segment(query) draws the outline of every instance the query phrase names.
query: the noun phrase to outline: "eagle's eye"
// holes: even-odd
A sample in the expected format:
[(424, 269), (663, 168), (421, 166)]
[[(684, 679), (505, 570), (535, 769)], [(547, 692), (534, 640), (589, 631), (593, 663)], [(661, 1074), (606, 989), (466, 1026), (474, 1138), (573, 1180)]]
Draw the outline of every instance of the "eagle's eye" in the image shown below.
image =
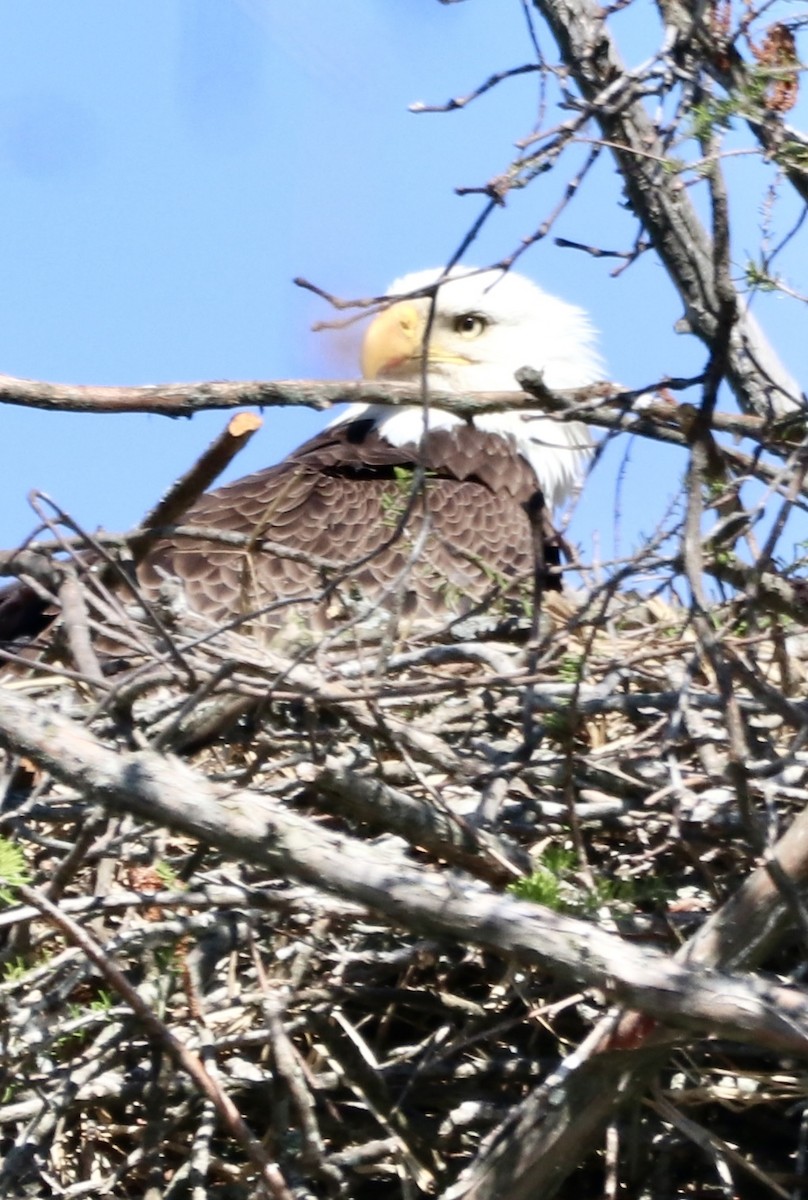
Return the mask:
[(465, 339), (473, 339), (479, 337), (485, 330), (489, 323), (486, 317), (478, 313), (468, 312), (454, 317), (452, 325), (453, 331)]

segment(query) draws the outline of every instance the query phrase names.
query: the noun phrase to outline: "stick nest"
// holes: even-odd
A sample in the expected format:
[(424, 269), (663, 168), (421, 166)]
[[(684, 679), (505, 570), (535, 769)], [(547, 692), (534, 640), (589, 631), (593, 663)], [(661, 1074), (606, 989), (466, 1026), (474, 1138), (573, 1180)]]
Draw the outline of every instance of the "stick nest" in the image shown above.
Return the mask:
[[(675, 953), (755, 875), (762, 851), (786, 833), (805, 796), (804, 637), (778, 617), (751, 621), (740, 600), (716, 601), (709, 617), (715, 640), (710, 646), (671, 591), (651, 597), (602, 587), (583, 597), (545, 597), (538, 643), (490, 633), (362, 642), (355, 628), (327, 642), (277, 650), (233, 628), (214, 635), (185, 618), (154, 620), (124, 605), (89, 623), (90, 659), (76, 664), (83, 617), (68, 614), (2, 682), (24, 719), (32, 703), (48, 727), (39, 739), (5, 730), (2, 831), (12, 854), (3, 910), (1, 1195), (247, 1199), (255, 1194), (363, 1199), (457, 1193), (499, 1144), (523, 1152), (508, 1126), (605, 1016), (615, 984), (586, 974), (586, 939), (566, 963), (529, 962), (446, 912), (442, 931), (404, 900), (394, 912), (366, 880), (365, 861), (398, 863), (430, 893), (462, 896), (472, 887), (539, 905), (613, 936), (619, 975), (621, 946), (650, 956), (634, 1002), (653, 992), (653, 952)], [(592, 1145), (583, 1109), (567, 1115), (566, 1194), (715, 1194), (731, 1180), (747, 1195), (790, 1195), (802, 1142), (803, 1075), (794, 1058), (727, 1032), (672, 1030), (650, 1081), (625, 1093), (632, 1112)], [(732, 968), (759, 966), (799, 980), (803, 967), (794, 932), (800, 917), (782, 880), (772, 902), (774, 939), (753, 926), (734, 932)], [(94, 763), (104, 751), (124, 765), (161, 759), (185, 781), (176, 820), (148, 820), (121, 783), (102, 785)], [(65, 927), (39, 910), (31, 894), (46, 897), (89, 935), (154, 1016), (149, 1026)], [(254, 845), (239, 853), (225, 826), (190, 837), (197, 789), (201, 811), (212, 793), (221, 813), (257, 814)], [(270, 846), (257, 818), (270, 809), (304, 840)], [(171, 1051), (171, 1037), (194, 1053), (212, 1085), (206, 1094)], [(227, 1116), (228, 1098), (274, 1169), (268, 1174)], [(534, 1156), (551, 1153), (549, 1135), (538, 1117), (523, 1136)], [(115, 639), (126, 633), (130, 654), (111, 668), (103, 653)], [(660, 1020), (647, 1017), (623, 1052), (637, 1049)], [(310, 865), (322, 838), (322, 876)], [(619, 1066), (602, 1087), (618, 1091)]]

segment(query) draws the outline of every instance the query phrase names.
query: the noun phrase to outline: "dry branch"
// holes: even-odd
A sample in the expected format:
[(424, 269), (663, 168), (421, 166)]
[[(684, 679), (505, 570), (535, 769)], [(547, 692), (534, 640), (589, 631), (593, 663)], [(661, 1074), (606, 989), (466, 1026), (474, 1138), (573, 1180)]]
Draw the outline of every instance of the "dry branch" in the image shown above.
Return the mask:
[[(504, 1188), (518, 1200), (539, 1194), (551, 1196), (580, 1162), (582, 1146), (595, 1146), (619, 1108), (642, 1093), (662, 1067), (678, 1036), (675, 1030), (649, 1024), (640, 1014), (613, 1011), (599, 1022), (585, 1045), (567, 1058), (559, 1071), (512, 1113), (491, 1136), (474, 1165), (448, 1193), (445, 1200), (496, 1200)], [(676, 961), (713, 969), (748, 970), (766, 959), (794, 925), (793, 903), (808, 894), (808, 810), (803, 811), (767, 855), (767, 862), (750, 875), (724, 905), (713, 914), (675, 955)], [(771, 862), (778, 866), (779, 876), (771, 871)], [(789, 893), (778, 880), (786, 879)]]
[(261, 427), (263, 421), (253, 413), (237, 413), (229, 422), (226, 428), (193, 466), (178, 480), (144, 518), (137, 534), (128, 540), (134, 564), (141, 563), (159, 539), (163, 528), (175, 525), (179, 519), (212, 484)]
[[(423, 389), (409, 385), (364, 380), (343, 382), (292, 380), (245, 382), (215, 381), (130, 387), (114, 387), (47, 383), (0, 375), (0, 402), (50, 411), (112, 413), (137, 412), (174, 417), (186, 417), (206, 410), (252, 407), (307, 407), (322, 411), (343, 403), (381, 403), (395, 405), (422, 405), (424, 398)], [(511, 408), (514, 404), (514, 393), (480, 393), (466, 397), (430, 390), (430, 403), (462, 415)]]
[(180, 1069), (186, 1071), (211, 1102), (257, 1168), (259, 1181), (265, 1194), (277, 1200), (291, 1200), (291, 1195), (275, 1165), (267, 1156), (262, 1145), (251, 1134), (233, 1103), (204, 1066), (200, 1058), (189, 1050), (154, 1013), (116, 965), (81, 927), (36, 889), (20, 884), (20, 896), (41, 912), (66, 934), (67, 938), (80, 948), (118, 995), (128, 1003), (154, 1039), (165, 1047)]

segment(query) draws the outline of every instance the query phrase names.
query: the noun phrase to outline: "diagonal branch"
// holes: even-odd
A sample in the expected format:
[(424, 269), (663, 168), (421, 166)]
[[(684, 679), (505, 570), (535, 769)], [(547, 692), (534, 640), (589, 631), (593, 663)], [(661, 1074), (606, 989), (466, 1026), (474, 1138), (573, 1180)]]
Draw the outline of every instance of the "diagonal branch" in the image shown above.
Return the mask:
[[(593, 0), (534, 0), (556, 39), (564, 63), (575, 80), (617, 162), (630, 205), (643, 224), (684, 303), (690, 329), (711, 348), (719, 334), (719, 300), (716, 289), (712, 243), (685, 190), (674, 186), (664, 167), (667, 151), (645, 108), (635, 78), (626, 70), (606, 25), (604, 8)], [(785, 412), (800, 404), (800, 389), (781, 363), (750, 313), (739, 311), (729, 342), (727, 376), (741, 407), (764, 415)]]
[(50, 712), (10, 689), (0, 689), (0, 743), (21, 754), (113, 812), (134, 814), (211, 844), (237, 859), (251, 861), (283, 875), (287, 874), (362, 904), (419, 933), (473, 942), (506, 957), (543, 967), (601, 991), (659, 1021), (701, 1035), (706, 1029), (733, 1040), (745, 1041), (808, 1058), (808, 993), (798, 988), (681, 965), (660, 952), (632, 944), (593, 925), (496, 892), (466, 877), (446, 878), (414, 866), (398, 851), (383, 853), (352, 838), (332, 833), (263, 795), (217, 789), (198, 772), (149, 750), (123, 754), (104, 745), (90, 730), (55, 712)]

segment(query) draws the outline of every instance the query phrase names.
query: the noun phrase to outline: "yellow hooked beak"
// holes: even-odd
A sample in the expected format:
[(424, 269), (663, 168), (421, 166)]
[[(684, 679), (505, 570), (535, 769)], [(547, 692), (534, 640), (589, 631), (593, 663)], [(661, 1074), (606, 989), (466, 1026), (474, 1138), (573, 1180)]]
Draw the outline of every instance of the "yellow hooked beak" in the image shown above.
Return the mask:
[[(420, 368), (424, 349), (424, 337), (426, 325), (426, 311), (421, 311), (412, 302), (400, 301), (381, 311), (374, 319), (366, 331), (361, 354), (362, 377), (369, 379), (413, 374)], [(434, 332), (430, 339), (427, 355), (427, 365), (447, 362), (466, 363), (468, 359), (448, 351), (436, 342)]]
[(369, 380), (393, 373), (405, 363), (420, 358), (423, 348), (423, 338), (425, 327), (425, 318), (412, 303), (404, 301), (392, 305), (379, 313), (367, 329), (363, 343), (361, 357), (362, 375)]

